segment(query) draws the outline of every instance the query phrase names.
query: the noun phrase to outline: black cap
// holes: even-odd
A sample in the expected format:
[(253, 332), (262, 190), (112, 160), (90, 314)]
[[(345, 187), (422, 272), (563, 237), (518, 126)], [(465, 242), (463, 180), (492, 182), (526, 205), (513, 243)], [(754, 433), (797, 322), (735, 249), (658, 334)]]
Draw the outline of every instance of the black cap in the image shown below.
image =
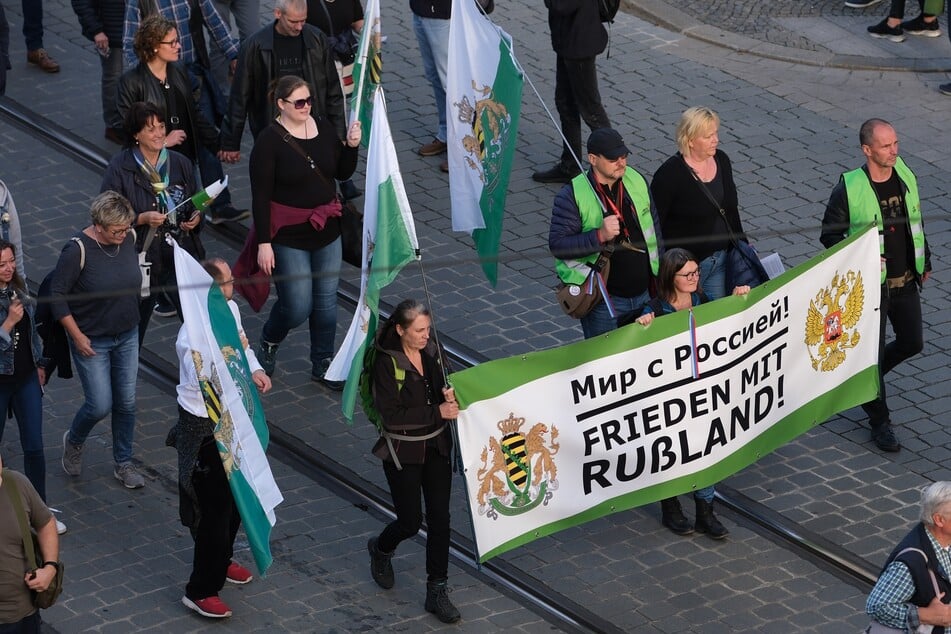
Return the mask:
[(590, 135), (587, 142), (588, 153), (599, 155), (611, 160), (615, 160), (630, 153), (621, 136), (616, 130), (609, 128), (601, 128), (593, 131)]

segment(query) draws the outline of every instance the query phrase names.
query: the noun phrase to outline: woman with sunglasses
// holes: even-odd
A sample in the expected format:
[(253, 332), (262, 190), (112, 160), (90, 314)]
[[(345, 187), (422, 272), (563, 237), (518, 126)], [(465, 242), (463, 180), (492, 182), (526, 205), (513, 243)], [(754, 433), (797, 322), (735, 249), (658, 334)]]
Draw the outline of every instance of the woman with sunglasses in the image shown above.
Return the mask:
[(196, 102), (192, 85), (186, 70), (178, 64), (181, 47), (175, 23), (158, 14), (153, 14), (144, 20), (135, 35), (133, 45), (140, 64), (122, 75), (119, 81), (117, 103), (120, 116), (124, 119), (135, 102), (146, 102), (158, 105), (165, 114), (164, 121), (167, 135), (165, 145), (185, 155), (195, 165), (199, 150), (202, 145), (214, 154), (219, 150), (218, 132), (212, 123), (207, 121), (201, 113)]
[[(188, 252), (197, 259), (204, 258), (204, 249), (199, 238), (201, 215), (188, 200), (197, 192), (194, 166), (184, 155), (164, 147), (167, 137), (163, 111), (152, 103), (136, 102), (129, 108), (125, 118), (125, 131), (129, 142), (127, 147), (113, 157), (103, 176), (100, 191), (113, 190), (123, 195), (135, 209), (136, 252), (146, 251), (146, 260), (151, 263), (151, 293), (140, 303), (139, 342), (141, 347), (154, 306), (160, 294), (167, 297), (181, 321), (181, 306), (177, 291), (172, 246), (165, 241), (169, 234)], [(160, 291), (161, 287), (170, 287), (169, 291)]]
[[(710, 300), (700, 287), (700, 263), (691, 253), (681, 248), (672, 248), (661, 257), (657, 282), (657, 296), (649, 301), (642, 314), (636, 321), (646, 327), (656, 317), (691, 308)], [(696, 519), (693, 526), (685, 516), (678, 498), (672, 497), (661, 501), (662, 515), (662, 524), (678, 535), (689, 535), (695, 531), (707, 534), (715, 540), (725, 539), (729, 532), (716, 517), (713, 510), (715, 487), (711, 485), (694, 492)], [(750, 292), (750, 286), (738, 286), (733, 289), (732, 295), (744, 295)]]
[(340, 140), (329, 120), (311, 115), (312, 99), (310, 86), (301, 78), (290, 75), (276, 80), (269, 96), (279, 113), (275, 122), (257, 136), (249, 161), (252, 196), (252, 206), (258, 265), (265, 274), (275, 276), (277, 299), (263, 328), (257, 357), (269, 376), (275, 371), (277, 348), (291, 330), (308, 320), (310, 335), (311, 378), (337, 391), (343, 388), (342, 383), (323, 378), (333, 356), (337, 314), (336, 297), (342, 254), (340, 234), (341, 203), (337, 200), (334, 179), (345, 180), (355, 171), (361, 134), (359, 121), (351, 124), (345, 140)]
[(52, 276), (51, 291), (51, 309), (54, 318), (61, 323), (67, 334), (74, 364), (82, 385), (85, 399), (64, 435), (62, 465), (68, 476), (81, 476), (83, 446), (95, 425), (111, 414), (114, 477), (129, 489), (141, 488), (146, 483), (132, 462), (136, 404), (135, 394), (138, 365), (138, 336), (139, 302), (142, 279), (131, 228), (136, 215), (130, 203), (117, 192), (107, 191), (98, 195), (91, 203), (91, 224), (73, 236), (63, 249)]

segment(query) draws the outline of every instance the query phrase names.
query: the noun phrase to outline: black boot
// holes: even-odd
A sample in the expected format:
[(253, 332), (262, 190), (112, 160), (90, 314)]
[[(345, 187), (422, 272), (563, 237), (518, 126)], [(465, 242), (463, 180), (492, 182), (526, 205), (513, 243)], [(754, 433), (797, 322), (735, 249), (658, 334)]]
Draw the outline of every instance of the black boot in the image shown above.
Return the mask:
[(386, 553), (380, 550), (378, 546), (378, 538), (374, 537), (369, 540), (367, 546), (370, 555), (371, 571), (371, 575), (375, 582), (381, 587), (385, 589), (391, 589), (395, 582), (391, 559), (394, 553)]
[(661, 500), (662, 516), (662, 524), (674, 533), (678, 535), (689, 535), (694, 532), (694, 528), (689, 521), (684, 515), (681, 505), (677, 497), (673, 497), (667, 499)]
[(719, 540), (723, 539), (730, 533), (720, 522), (713, 513), (713, 503), (705, 501), (699, 498), (695, 498), (696, 511), (695, 530), (700, 533), (707, 533), (712, 539)]
[(444, 623), (454, 623), (460, 619), (461, 615), (457, 608), (453, 605), (448, 596), (447, 587), (447, 578), (427, 582), (427, 591), (425, 603), (425, 610), (434, 614)]

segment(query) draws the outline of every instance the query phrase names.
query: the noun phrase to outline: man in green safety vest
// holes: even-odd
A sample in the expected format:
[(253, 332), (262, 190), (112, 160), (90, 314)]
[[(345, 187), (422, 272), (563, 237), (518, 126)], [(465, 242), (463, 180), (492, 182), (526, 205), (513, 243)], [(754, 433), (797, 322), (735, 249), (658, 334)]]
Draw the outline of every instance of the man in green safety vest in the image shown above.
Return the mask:
[[(592, 131), (587, 143), (589, 170), (576, 176), (560, 190), (554, 201), (549, 237), (549, 248), (556, 261), (556, 272), (563, 283), (577, 287), (580, 292), (588, 292), (593, 284), (601, 285), (604, 299), (580, 319), (585, 339), (616, 329), (618, 318), (634, 311), (637, 316), (649, 298), (648, 288), (651, 278), (657, 274), (662, 248), (659, 222), (645, 178), (626, 164), (630, 152), (619, 133), (609, 127)], [(592, 268), (601, 269), (604, 261), (610, 261), (608, 276), (592, 274)]]
[[(833, 191), (825, 211), (820, 240), (827, 248), (874, 222), (878, 226), (881, 261), (881, 322), (879, 360), (880, 389), (878, 398), (861, 406), (869, 417), (872, 439), (881, 450), (892, 452), (900, 450), (900, 444), (891, 426), (883, 376), (900, 363), (920, 352), (923, 346), (922, 317), (919, 290), (931, 273), (930, 251), (924, 233), (916, 176), (898, 155), (899, 141), (894, 128), (883, 119), (870, 119), (860, 127), (860, 143), (867, 165), (843, 174)], [(885, 345), (886, 320), (890, 321), (895, 336), (893, 341)]]

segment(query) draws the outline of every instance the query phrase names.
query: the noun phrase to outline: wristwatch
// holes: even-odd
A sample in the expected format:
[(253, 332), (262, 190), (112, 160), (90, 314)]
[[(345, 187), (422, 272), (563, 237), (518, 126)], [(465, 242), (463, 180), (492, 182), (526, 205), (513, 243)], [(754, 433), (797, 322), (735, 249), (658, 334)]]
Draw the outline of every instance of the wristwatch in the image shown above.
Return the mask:
[(41, 567), (47, 567), (45, 566), (52, 565), (58, 572), (60, 568), (60, 563), (57, 561), (44, 561)]

